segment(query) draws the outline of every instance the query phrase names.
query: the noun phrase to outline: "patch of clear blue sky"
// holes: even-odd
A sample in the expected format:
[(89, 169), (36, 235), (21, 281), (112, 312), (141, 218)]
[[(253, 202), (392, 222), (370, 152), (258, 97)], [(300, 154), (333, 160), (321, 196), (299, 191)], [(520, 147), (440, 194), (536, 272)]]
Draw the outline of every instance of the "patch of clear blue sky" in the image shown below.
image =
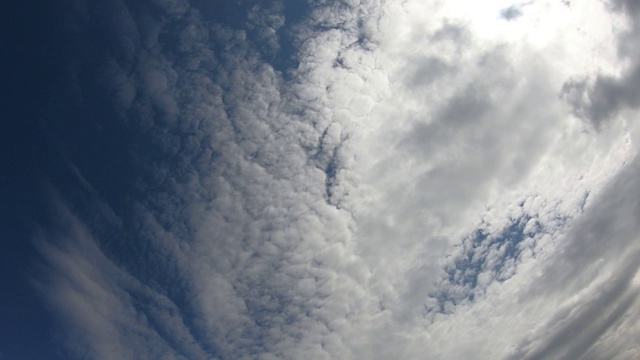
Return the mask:
[[(473, 232), (459, 245), (463, 250), (460, 254), (454, 257), (451, 263), (444, 268), (445, 277), (437, 290), (431, 295), (437, 302), (437, 309), (427, 309), (427, 312), (446, 312), (445, 305), (448, 301), (454, 305), (467, 301), (474, 301), (476, 296), (485, 289), (478, 289), (478, 278), (483, 273), (490, 273), (493, 280), (501, 282), (507, 280), (511, 275), (501, 275), (506, 266), (516, 266), (511, 263), (517, 262), (523, 250), (520, 245), (524, 239), (534, 234), (525, 234), (525, 227), (531, 216), (525, 215), (514, 220), (497, 234), (492, 236), (480, 227)], [(494, 258), (491, 264), (489, 260), (491, 252), (497, 251), (501, 254), (496, 258)]]
[(59, 176), (61, 159), (56, 155), (47, 130), (47, 123), (57, 121), (64, 112), (59, 115), (52, 114), (53, 105), (57, 99), (55, 84), (60, 81), (67, 47), (60, 37), (59, 16), (59, 4), (54, 1), (42, 1), (36, 6), (30, 2), (12, 1), (6, 3), (0, 15), (0, 42), (3, 54), (0, 68), (2, 93), (0, 97), (0, 117), (2, 124), (0, 136), (0, 352), (5, 359), (64, 359), (52, 334), (51, 317), (30, 286), (29, 279), (34, 273), (34, 260), (37, 256), (31, 242), (35, 224), (46, 224), (48, 211), (42, 185), (50, 176)]

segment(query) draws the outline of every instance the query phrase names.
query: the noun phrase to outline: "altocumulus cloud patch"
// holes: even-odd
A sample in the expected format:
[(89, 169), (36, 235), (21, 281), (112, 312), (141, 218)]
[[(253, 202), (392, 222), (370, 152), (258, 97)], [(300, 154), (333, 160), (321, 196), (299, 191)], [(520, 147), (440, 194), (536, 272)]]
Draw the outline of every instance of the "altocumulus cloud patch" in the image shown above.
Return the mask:
[(147, 0), (143, 1), (76, 1), (63, 11), (75, 53), (69, 57), (67, 84), (82, 115), (55, 123), (59, 130), (74, 126), (79, 136), (59, 137), (63, 176), (46, 181), (51, 221), (39, 225), (32, 240), (40, 255), (30, 282), (56, 319), (65, 357), (99, 359), (365, 359), (414, 358), (541, 359), (632, 359), (638, 357), (638, 225), (637, 94), (632, 81), (638, 72), (637, 9), (633, 2), (563, 4), (552, 0), (517, 4), (492, 1), (476, 9), (462, 1), (307, 1), (303, 7), (292, 2)]

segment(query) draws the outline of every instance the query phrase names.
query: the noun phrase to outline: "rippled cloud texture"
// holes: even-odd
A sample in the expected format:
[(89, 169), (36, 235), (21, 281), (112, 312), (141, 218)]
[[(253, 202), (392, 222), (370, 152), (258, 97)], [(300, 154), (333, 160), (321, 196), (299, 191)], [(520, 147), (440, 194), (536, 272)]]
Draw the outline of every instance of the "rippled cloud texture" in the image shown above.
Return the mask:
[(117, 164), (121, 171), (90, 177), (86, 165), (70, 157), (68, 166), (81, 195), (70, 197), (54, 183), (48, 185), (54, 226), (42, 226), (33, 240), (42, 256), (33, 285), (57, 317), (61, 336), (70, 357), (90, 359), (639, 359), (640, 175), (638, 109), (640, 105), (640, 7), (633, 0), (507, 2), (342, 0), (290, 1), (77, 0), (66, 11), (78, 55), (70, 71), (78, 101), (108, 103), (83, 120), (118, 139), (106, 164)]

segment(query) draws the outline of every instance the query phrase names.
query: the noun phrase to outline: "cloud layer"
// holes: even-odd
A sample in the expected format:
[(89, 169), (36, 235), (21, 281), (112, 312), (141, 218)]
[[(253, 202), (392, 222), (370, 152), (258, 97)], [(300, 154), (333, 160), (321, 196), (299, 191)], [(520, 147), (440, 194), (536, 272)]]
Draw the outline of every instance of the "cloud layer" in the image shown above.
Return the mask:
[[(597, 2), (575, 5), (551, 2), (515, 4), (494, 1), (475, 11), (454, 2), (312, 1), (304, 15), (291, 21), (286, 3), (243, 2), (236, 19), (209, 17), (203, 3), (174, 0), (156, 0), (131, 4), (125, 1), (77, 2), (71, 17), (80, 34), (101, 34), (91, 45), (102, 54), (94, 78), (106, 94), (116, 122), (131, 134), (131, 161), (137, 169), (127, 199), (117, 205), (76, 168), (74, 172), (83, 194), (82, 204), (52, 194), (54, 229), (42, 229), (35, 241), (42, 254), (42, 273), (33, 283), (59, 317), (69, 353), (77, 358), (200, 359), (386, 359), (390, 358), (567, 359), (636, 358), (640, 353), (635, 341), (638, 335), (638, 177), (635, 74), (638, 68), (635, 3), (619, 1), (606, 8)], [(629, 24), (616, 32), (579, 28), (590, 23), (584, 14), (595, 14), (606, 24)]]

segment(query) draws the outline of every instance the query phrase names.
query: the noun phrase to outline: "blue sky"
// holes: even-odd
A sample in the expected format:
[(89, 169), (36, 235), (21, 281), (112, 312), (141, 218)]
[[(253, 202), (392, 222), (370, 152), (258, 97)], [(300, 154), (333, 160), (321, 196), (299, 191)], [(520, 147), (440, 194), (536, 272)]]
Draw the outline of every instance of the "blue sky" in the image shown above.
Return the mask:
[(597, 1), (467, 2), (347, 0), (339, 1), (73, 0), (34, 6), (16, 4), (2, 15), (4, 49), (1, 157), (0, 345), (1, 359), (365, 359), (464, 358), (491, 359), (633, 359), (639, 357), (640, 303), (638, 203), (639, 77), (640, 72), (639, 11), (633, 0)]
[(45, 207), (46, 202), (40, 189), (44, 175), (55, 171), (55, 162), (60, 160), (49, 150), (47, 135), (41, 130), (46, 122), (46, 111), (52, 107), (53, 84), (60, 79), (60, 67), (63, 55), (53, 48), (57, 42), (54, 21), (49, 16), (51, 8), (47, 4), (35, 9), (16, 4), (9, 7), (2, 20), (2, 39), (6, 52), (2, 73), (3, 88), (2, 115), (6, 129), (2, 134), (2, 158), (1, 195), (3, 199), (1, 228), (3, 247), (0, 274), (3, 286), (0, 317), (2, 323), (0, 352), (7, 358), (55, 358), (55, 345), (50, 328), (52, 321), (41, 302), (34, 295), (27, 279), (33, 274), (32, 261), (35, 254), (29, 240), (32, 227), (35, 223), (46, 221)]

